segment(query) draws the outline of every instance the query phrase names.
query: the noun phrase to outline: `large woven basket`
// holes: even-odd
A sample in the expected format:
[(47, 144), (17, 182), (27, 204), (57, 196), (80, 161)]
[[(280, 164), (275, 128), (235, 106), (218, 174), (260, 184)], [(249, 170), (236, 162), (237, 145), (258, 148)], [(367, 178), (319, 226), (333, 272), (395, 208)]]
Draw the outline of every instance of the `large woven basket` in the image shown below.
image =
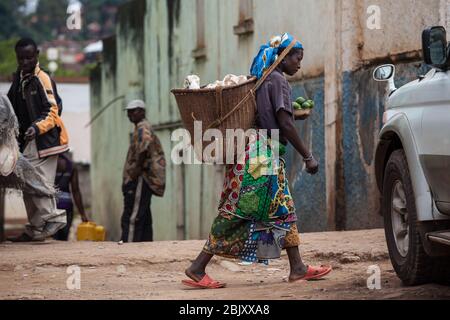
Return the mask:
[[(246, 131), (254, 126), (256, 114), (256, 104), (253, 89), (255, 88), (256, 78), (248, 78), (247, 81), (239, 85), (223, 87), (218, 87), (215, 89), (201, 89), (197, 90), (183, 89), (175, 89), (171, 91), (174, 95), (176, 99), (184, 127), (189, 131), (193, 144), (194, 142), (194, 122), (197, 121), (201, 124), (202, 135), (209, 129), (219, 129), (225, 139), (227, 129), (241, 129)], [(226, 159), (226, 143), (224, 139), (224, 157)], [(209, 143), (202, 142), (202, 149), (204, 149)], [(195, 137), (199, 140), (203, 137)]]
[[(189, 132), (191, 136), (191, 141), (193, 145), (201, 146), (201, 148), (193, 148), (198, 160), (203, 160), (203, 149), (213, 142), (204, 142), (202, 137), (194, 137), (195, 121), (201, 121), (202, 135), (209, 129), (216, 129), (220, 130), (223, 136), (223, 156), (222, 160), (229, 160), (227, 147), (230, 141), (226, 135), (226, 129), (241, 129), (246, 131), (255, 125), (256, 111), (255, 93), (268, 76), (281, 62), (295, 45), (296, 41), (294, 38), (289, 46), (278, 56), (278, 58), (269, 68), (259, 80), (255, 78), (248, 78), (247, 82), (236, 86), (218, 87), (215, 89), (199, 89), (195, 90), (183, 89), (175, 89), (171, 91), (175, 96), (184, 126)], [(243, 150), (234, 148), (235, 159), (242, 155)]]
[[(248, 129), (253, 125), (255, 117), (256, 105), (254, 97), (251, 93), (255, 86), (256, 78), (250, 78), (244, 83), (239, 85), (223, 87), (218, 87), (215, 89), (201, 89), (197, 90), (183, 89), (176, 89), (172, 90), (177, 102), (183, 123), (189, 131), (193, 134), (193, 121), (203, 121), (204, 130), (211, 128), (216, 128), (220, 130), (229, 129)], [(232, 111), (237, 107), (227, 118), (223, 118)]]

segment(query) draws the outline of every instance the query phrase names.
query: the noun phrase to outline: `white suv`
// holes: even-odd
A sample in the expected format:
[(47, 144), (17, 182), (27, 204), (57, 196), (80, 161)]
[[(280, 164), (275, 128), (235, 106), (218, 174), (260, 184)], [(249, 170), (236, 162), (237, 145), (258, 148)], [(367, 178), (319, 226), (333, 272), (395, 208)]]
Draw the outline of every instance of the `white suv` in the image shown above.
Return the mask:
[(378, 81), (389, 81), (389, 97), (386, 103), (386, 111), (383, 118), (384, 125), (380, 133), (376, 153), (376, 162), (375, 166), (377, 182), (382, 195), (381, 205), (384, 218), (386, 239), (392, 264), (400, 279), (407, 285), (414, 285), (434, 281), (449, 281), (450, 275), (450, 54), (450, 45), (447, 45), (446, 32), (443, 27), (432, 27), (425, 30), (422, 34), (424, 61), (433, 68), (424, 76), (398, 89), (394, 85), (395, 69), (394, 65), (383, 65), (374, 70), (374, 79)]

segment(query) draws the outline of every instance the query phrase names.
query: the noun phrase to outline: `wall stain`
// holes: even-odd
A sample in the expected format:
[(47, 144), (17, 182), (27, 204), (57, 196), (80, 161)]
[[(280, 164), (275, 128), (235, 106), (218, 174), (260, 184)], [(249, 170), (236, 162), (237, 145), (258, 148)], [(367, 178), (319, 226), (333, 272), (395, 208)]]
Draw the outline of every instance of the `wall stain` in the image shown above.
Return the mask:
[(285, 157), (287, 165), (287, 174), (290, 185), (292, 195), (296, 205), (298, 220), (298, 227), (301, 232), (312, 232), (328, 230), (328, 219), (326, 207), (326, 181), (324, 168), (326, 163), (325, 154), (325, 144), (324, 93), (324, 77), (314, 79), (309, 79), (305, 81), (299, 81), (291, 83), (293, 90), (292, 98), (295, 99), (300, 96), (315, 100), (315, 108), (310, 118), (305, 121), (296, 121), (296, 125), (301, 138), (308, 147), (310, 147), (315, 156), (318, 160), (321, 169), (317, 175), (311, 176), (304, 171), (304, 164), (302, 158), (293, 147), (289, 144), (288, 151)]
[(180, 7), (180, 0), (166, 0), (167, 9), (168, 17), (168, 47), (169, 69), (169, 74), (172, 75), (172, 71), (173, 67), (171, 62), (173, 58), (174, 52), (173, 44), (174, 32), (175, 27), (179, 27)]
[(104, 69), (105, 74), (107, 78), (112, 79), (114, 88), (116, 88), (116, 83), (115, 79), (117, 78), (117, 40), (116, 36), (111, 36), (103, 40), (103, 48), (104, 46), (103, 55), (103, 63), (102, 65)]
[[(343, 151), (345, 195), (345, 230), (379, 227), (383, 226), (379, 212), (379, 194), (376, 187), (374, 172), (374, 159), (375, 151), (378, 140), (378, 133), (382, 126), (382, 117), (385, 110), (385, 104), (387, 92), (387, 83), (376, 83), (372, 78), (374, 66), (354, 72), (344, 72), (342, 81), (343, 139), (344, 153)], [(430, 68), (417, 62), (396, 64), (397, 71), (395, 80), (397, 88), (416, 79), (421, 74), (425, 74)]]
[(134, 49), (138, 53), (136, 56), (140, 69), (143, 70), (144, 66), (144, 48), (145, 26), (145, 18), (147, 11), (146, 0), (134, 0), (121, 5), (117, 15), (118, 25), (118, 36), (122, 39), (126, 39), (127, 45)]

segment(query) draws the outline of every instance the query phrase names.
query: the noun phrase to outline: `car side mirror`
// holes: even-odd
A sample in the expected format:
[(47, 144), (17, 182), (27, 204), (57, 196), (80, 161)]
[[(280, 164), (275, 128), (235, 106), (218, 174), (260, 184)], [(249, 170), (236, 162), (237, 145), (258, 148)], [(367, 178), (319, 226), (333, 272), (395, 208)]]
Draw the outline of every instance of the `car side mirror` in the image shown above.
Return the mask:
[(445, 68), (447, 61), (448, 56), (447, 51), (447, 40), (445, 27), (437, 26), (428, 28), (423, 31), (422, 36), (423, 54), (425, 63), (432, 66), (440, 69)]
[(388, 81), (390, 93), (393, 93), (396, 89), (394, 80), (395, 74), (395, 66), (391, 64), (387, 64), (379, 66), (374, 70), (373, 75), (373, 79), (376, 81)]
[(388, 81), (394, 77), (395, 75), (395, 66), (390, 64), (386, 65), (383, 65), (378, 67), (374, 70), (373, 77), (375, 81)]

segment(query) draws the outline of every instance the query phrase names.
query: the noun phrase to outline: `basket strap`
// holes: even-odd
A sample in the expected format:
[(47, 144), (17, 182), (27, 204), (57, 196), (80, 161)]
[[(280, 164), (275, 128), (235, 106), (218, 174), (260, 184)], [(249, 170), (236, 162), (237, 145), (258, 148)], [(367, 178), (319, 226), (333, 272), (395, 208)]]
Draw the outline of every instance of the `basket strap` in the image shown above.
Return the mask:
[[(254, 94), (259, 88), (270, 74), (274, 71), (295, 45), (297, 40), (294, 38), (289, 45), (269, 68), (264, 74), (257, 82), (255, 86), (233, 109), (224, 116), (219, 118), (210, 124), (207, 129), (209, 129), (220, 126), (221, 122), (222, 123), (241, 107), (250, 97), (255, 97)], [(220, 115), (222, 115), (222, 92), (220, 92)], [(217, 93), (216, 98), (217, 100)]]
[(221, 86), (217, 86), (216, 89), (216, 104), (219, 108), (218, 119), (222, 118), (223, 116), (223, 87)]
[(220, 126), (220, 124), (224, 122), (227, 119), (244, 104), (244, 103), (253, 95), (249, 92), (233, 109), (224, 116), (220, 118), (217, 119), (208, 126), (208, 130), (209, 129)]

